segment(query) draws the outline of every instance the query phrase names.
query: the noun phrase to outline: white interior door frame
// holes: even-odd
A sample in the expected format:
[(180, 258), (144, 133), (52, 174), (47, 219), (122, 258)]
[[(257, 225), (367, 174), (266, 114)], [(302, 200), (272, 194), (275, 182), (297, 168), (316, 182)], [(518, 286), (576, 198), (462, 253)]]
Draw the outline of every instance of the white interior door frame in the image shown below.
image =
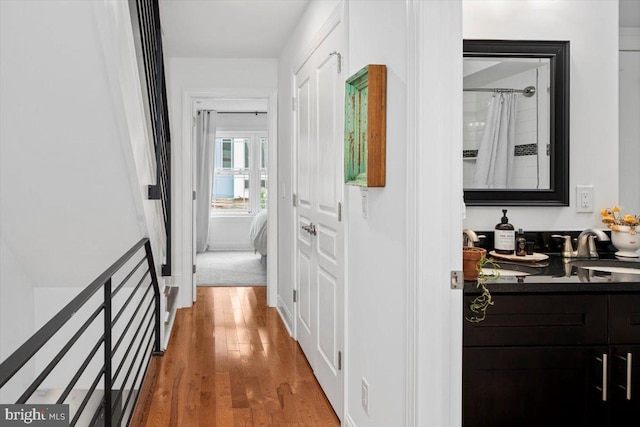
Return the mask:
[(268, 170), (269, 176), (267, 186), (269, 197), (267, 202), (268, 220), (267, 292), (267, 305), (271, 307), (276, 306), (277, 296), (278, 260), (277, 189), (278, 175), (277, 152), (277, 90), (272, 88), (235, 88), (231, 89), (196, 89), (184, 90), (182, 96), (182, 134), (183, 147), (182, 170), (183, 190), (182, 211), (184, 220), (182, 225), (184, 250), (181, 259), (183, 277), (182, 292), (191, 292), (191, 301), (196, 301), (196, 285), (193, 274), (189, 274), (195, 261), (194, 256), (195, 250), (193, 244), (192, 224), (193, 210), (192, 195), (194, 191), (192, 177), (194, 171), (192, 123), (196, 103), (211, 100), (245, 100), (265, 99), (268, 103)]
[[(444, 2), (426, 2), (419, 0), (408, 0), (408, 43), (407, 124), (408, 128), (407, 159), (407, 355), (405, 425), (461, 426), (462, 419), (462, 290), (450, 288), (450, 270), (461, 270), (461, 256), (463, 215), (462, 148), (462, 4), (461, 0)], [(434, 230), (433, 224), (438, 224), (438, 231)]]

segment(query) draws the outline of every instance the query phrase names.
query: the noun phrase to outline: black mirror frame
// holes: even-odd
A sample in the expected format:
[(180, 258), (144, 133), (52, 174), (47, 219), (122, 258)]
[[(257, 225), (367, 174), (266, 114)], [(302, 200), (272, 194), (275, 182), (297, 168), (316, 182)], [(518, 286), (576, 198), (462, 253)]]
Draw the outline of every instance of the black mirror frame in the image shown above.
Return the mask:
[(570, 100), (569, 51), (569, 41), (528, 41), (506, 40), (463, 40), (463, 57), (522, 57), (549, 58), (551, 74), (550, 83), (550, 96), (551, 100), (550, 111), (550, 189), (540, 190), (505, 189), (493, 190), (464, 190), (464, 198), (466, 206), (569, 206), (569, 104)]

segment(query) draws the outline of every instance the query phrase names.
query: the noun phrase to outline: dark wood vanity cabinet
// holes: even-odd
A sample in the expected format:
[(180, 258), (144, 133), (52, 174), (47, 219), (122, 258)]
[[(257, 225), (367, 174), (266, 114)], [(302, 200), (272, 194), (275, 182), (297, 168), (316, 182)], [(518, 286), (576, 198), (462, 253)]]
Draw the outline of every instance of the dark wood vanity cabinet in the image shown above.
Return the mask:
[[(486, 319), (478, 324), (464, 321), (463, 378), (463, 425), (468, 427), (531, 426), (604, 426), (619, 427), (640, 425), (640, 294), (499, 294), (493, 296), (494, 305), (489, 308)], [(465, 297), (465, 317), (469, 316), (468, 308), (473, 296), (469, 295)]]

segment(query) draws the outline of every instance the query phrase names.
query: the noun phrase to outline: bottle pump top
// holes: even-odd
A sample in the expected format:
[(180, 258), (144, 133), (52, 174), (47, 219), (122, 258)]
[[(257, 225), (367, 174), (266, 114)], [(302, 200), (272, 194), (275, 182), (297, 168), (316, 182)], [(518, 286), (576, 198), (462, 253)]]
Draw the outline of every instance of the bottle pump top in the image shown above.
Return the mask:
[(508, 217), (506, 216), (507, 212), (507, 209), (503, 209), (502, 211), (503, 213), (503, 217), (501, 219), (501, 223), (503, 224), (507, 224), (508, 222)]

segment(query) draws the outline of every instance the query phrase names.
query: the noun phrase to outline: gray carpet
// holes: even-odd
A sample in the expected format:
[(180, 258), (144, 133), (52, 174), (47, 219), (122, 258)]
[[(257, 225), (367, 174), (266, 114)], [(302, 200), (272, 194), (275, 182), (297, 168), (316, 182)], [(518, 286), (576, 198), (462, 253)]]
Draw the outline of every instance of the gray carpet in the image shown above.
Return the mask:
[(197, 254), (196, 259), (196, 282), (197, 286), (252, 286), (261, 285), (266, 286), (266, 261), (261, 263), (261, 254), (256, 254), (252, 251), (210, 251)]

